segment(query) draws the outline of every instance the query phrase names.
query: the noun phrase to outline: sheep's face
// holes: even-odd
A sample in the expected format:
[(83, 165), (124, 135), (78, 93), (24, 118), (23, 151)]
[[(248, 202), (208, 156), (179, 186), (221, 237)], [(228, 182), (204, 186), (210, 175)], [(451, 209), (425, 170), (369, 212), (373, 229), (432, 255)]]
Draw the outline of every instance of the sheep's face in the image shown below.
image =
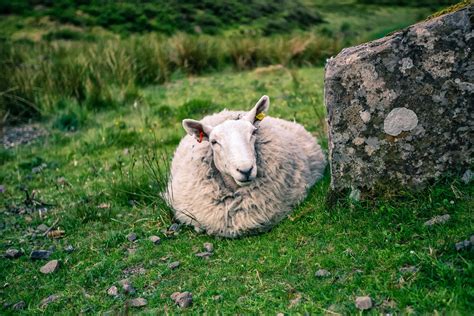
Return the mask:
[(269, 100), (268, 96), (263, 96), (251, 110), (239, 120), (228, 120), (214, 127), (209, 126), (193, 120), (183, 120), (183, 126), (188, 133), (193, 136), (199, 141), (207, 141), (212, 148), (214, 164), (221, 174), (232, 177), (236, 183), (240, 186), (248, 185), (257, 175), (256, 154), (255, 150), (256, 134), (258, 122), (262, 119), (262, 113), (268, 110)]

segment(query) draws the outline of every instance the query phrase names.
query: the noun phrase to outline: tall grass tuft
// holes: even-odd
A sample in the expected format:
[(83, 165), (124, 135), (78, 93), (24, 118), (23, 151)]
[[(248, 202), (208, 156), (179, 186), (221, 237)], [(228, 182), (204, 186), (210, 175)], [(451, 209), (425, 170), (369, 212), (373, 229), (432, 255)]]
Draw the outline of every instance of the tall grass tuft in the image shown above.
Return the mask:
[(341, 40), (337, 38), (319, 37), (311, 33), (302, 33), (291, 35), (277, 35), (270, 37), (224, 37), (178, 33), (170, 37), (151, 34), (126, 38), (111, 38), (96, 42), (51, 40), (37, 43), (4, 41), (0, 44), (0, 118), (5, 122), (53, 115), (57, 110), (56, 106), (60, 100), (73, 99), (81, 106), (98, 110), (128, 103), (136, 93), (137, 87), (153, 84), (161, 84), (169, 81), (173, 73), (178, 72), (191, 75), (220, 70), (230, 66), (236, 70), (250, 69), (254, 67), (281, 64), (288, 66), (313, 65), (320, 64), (329, 56), (336, 54), (341, 49)]

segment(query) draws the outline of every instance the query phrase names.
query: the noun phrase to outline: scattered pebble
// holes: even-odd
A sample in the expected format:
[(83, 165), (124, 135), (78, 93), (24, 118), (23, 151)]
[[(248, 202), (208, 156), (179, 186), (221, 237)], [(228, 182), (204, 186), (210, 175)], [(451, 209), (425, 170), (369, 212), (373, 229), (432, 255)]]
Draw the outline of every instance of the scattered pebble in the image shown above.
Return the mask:
[(36, 229), (37, 231), (45, 233), (43, 232), (46, 232), (49, 228), (48, 226), (44, 224), (40, 224)]
[(21, 144), (25, 144), (29, 143), (42, 136), (47, 135), (47, 133), (45, 129), (36, 124), (26, 124), (26, 125), (4, 128), (3, 131), (3, 136), (0, 140), (3, 144), (6, 149), (14, 147)]
[(45, 169), (47, 168), (47, 164), (46, 163), (42, 163), (40, 166), (34, 167), (33, 167), (31, 171), (32, 171), (33, 174), (36, 174), (41, 172)]
[(355, 305), (358, 309), (363, 310), (367, 310), (373, 307), (372, 299), (368, 296), (363, 296), (361, 297), (357, 297), (355, 301)]
[(135, 294), (136, 290), (134, 289), (132, 285), (128, 279), (124, 279), (119, 282), (121, 284), (122, 288), (126, 294)]
[(208, 259), (210, 258), (208, 257), (212, 256), (212, 253), (210, 252), (204, 251), (206, 252), (202, 252), (196, 253), (196, 256), (201, 258)]
[(188, 292), (176, 292), (172, 294), (171, 297), (177, 305), (181, 308), (186, 308), (192, 305), (193, 300), (192, 299), (192, 293)]
[(47, 250), (33, 250), (30, 255), (30, 259), (35, 260), (44, 260), (48, 259), (52, 252)]
[(19, 301), (21, 302), (18, 302), (12, 306), (13, 310), (22, 310), (26, 307), (26, 303), (23, 301)]
[(168, 229), (169, 231), (178, 232), (180, 228), (180, 225), (177, 223), (173, 223)]
[(216, 295), (212, 296), (212, 299), (215, 301), (221, 301), (223, 298), (223, 296), (219, 294), (220, 295)]
[(161, 242), (161, 241), (160, 237), (153, 235), (154, 236), (150, 236), (149, 239), (150, 241), (156, 245), (160, 244)]
[(400, 268), (399, 271), (400, 272), (404, 274), (407, 273), (416, 273), (419, 269), (417, 267), (413, 266), (407, 266)]
[(5, 257), (10, 259), (14, 259), (19, 257), (23, 255), (23, 253), (19, 250), (11, 248), (9, 249), (7, 249), (5, 253)]
[(51, 261), (50, 261), (46, 264), (40, 268), (40, 272), (44, 274), (48, 274), (56, 272), (59, 268), (59, 261), (57, 260), (53, 260)]
[(118, 296), (118, 288), (116, 286), (112, 286), (107, 290), (107, 294), (111, 296)]
[(178, 261), (174, 261), (176, 262), (170, 262), (172, 263), (168, 264), (168, 268), (172, 270), (173, 270), (179, 267), (180, 266), (180, 262)]
[(147, 305), (147, 300), (143, 298), (136, 298), (128, 301), (129, 305), (133, 307), (142, 307)]
[(277, 316), (284, 316), (285, 314), (281, 312), (280, 312), (275, 315)]
[(469, 169), (467, 170), (466, 170), (461, 179), (462, 179), (462, 180), (465, 184), (469, 184), (472, 180), (474, 177), (474, 172), (473, 172)]
[(291, 300), (290, 301), (289, 308), (291, 308), (299, 304), (302, 300), (302, 295), (299, 293), (297, 293), (295, 297)]
[(110, 203), (102, 203), (98, 205), (98, 208), (103, 209), (109, 209), (110, 207)]
[(70, 253), (74, 252), (75, 248), (71, 245), (67, 245), (69, 246), (66, 246), (64, 250), (68, 253)]
[(69, 184), (65, 177), (58, 177), (56, 181), (58, 185), (69, 185)]
[(135, 241), (137, 239), (137, 235), (134, 233), (130, 233), (129, 235), (128, 233), (127, 239), (131, 242)]
[(203, 244), (204, 248), (207, 252), (212, 253), (214, 250), (213, 244), (211, 243), (206, 242), (206, 243)]
[(469, 248), (470, 247), (474, 247), (474, 235), (472, 235), (469, 240), (467, 240), (461, 241), (455, 244), (455, 248), (457, 251), (461, 251)]
[(147, 273), (146, 272), (146, 269), (139, 265), (137, 266), (135, 266), (129, 267), (123, 270), (123, 273), (126, 275), (143, 274)]
[(165, 236), (170, 237), (177, 236), (179, 233), (180, 225), (176, 223), (173, 223), (169, 228), (165, 230), (161, 230), (161, 231)]
[(315, 275), (316, 277), (320, 277), (321, 278), (330, 276), (331, 274), (328, 270), (322, 269), (318, 269), (320, 270), (316, 271)]
[(429, 220), (424, 223), (425, 226), (432, 226), (436, 224), (443, 224), (447, 222), (450, 218), (450, 215), (448, 214), (447, 214), (440, 216), (436, 216)]
[(55, 294), (53, 294), (44, 299), (40, 302), (40, 307), (42, 307), (42, 308), (55, 301), (59, 299), (60, 297), (59, 295)]
[(361, 195), (361, 191), (358, 189), (353, 188), (350, 193), (349, 198), (354, 201), (360, 201)]
[(4, 185), (0, 185), (0, 193), (4, 193), (6, 190)]

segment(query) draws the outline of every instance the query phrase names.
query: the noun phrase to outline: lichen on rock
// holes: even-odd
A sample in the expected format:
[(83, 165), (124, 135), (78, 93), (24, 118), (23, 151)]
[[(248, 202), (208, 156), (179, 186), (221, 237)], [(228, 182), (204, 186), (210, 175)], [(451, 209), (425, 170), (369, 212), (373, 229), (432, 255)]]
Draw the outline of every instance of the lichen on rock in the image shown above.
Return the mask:
[(472, 28), (473, 8), (472, 4), (464, 9), (417, 24), (376, 41), (345, 49), (337, 56), (327, 61), (325, 80), (325, 100), (328, 113), (330, 162), (332, 179), (331, 183), (332, 189), (368, 189), (381, 185), (403, 185), (415, 187), (422, 186), (430, 180), (446, 174), (456, 174), (460, 176), (473, 165), (474, 119), (474, 59), (473, 55), (474, 35)]

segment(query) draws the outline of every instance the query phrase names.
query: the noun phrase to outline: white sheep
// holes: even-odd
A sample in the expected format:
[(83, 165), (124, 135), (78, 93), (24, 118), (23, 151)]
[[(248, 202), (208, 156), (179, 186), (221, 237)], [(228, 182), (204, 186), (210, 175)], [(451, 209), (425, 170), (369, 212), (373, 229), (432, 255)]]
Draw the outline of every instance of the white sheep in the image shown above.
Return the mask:
[(269, 106), (269, 97), (264, 95), (249, 112), (225, 111), (204, 118), (200, 121), (185, 119), (182, 124), (188, 134), (181, 141), (174, 155), (166, 197), (174, 210), (176, 219), (180, 222), (194, 226), (197, 231), (204, 231), (209, 234), (227, 237), (233, 237), (267, 231), (286, 216), (296, 204), (304, 199), (308, 190), (323, 174), (326, 164), (326, 159), (315, 138), (299, 124), (271, 117), (263, 117)]

